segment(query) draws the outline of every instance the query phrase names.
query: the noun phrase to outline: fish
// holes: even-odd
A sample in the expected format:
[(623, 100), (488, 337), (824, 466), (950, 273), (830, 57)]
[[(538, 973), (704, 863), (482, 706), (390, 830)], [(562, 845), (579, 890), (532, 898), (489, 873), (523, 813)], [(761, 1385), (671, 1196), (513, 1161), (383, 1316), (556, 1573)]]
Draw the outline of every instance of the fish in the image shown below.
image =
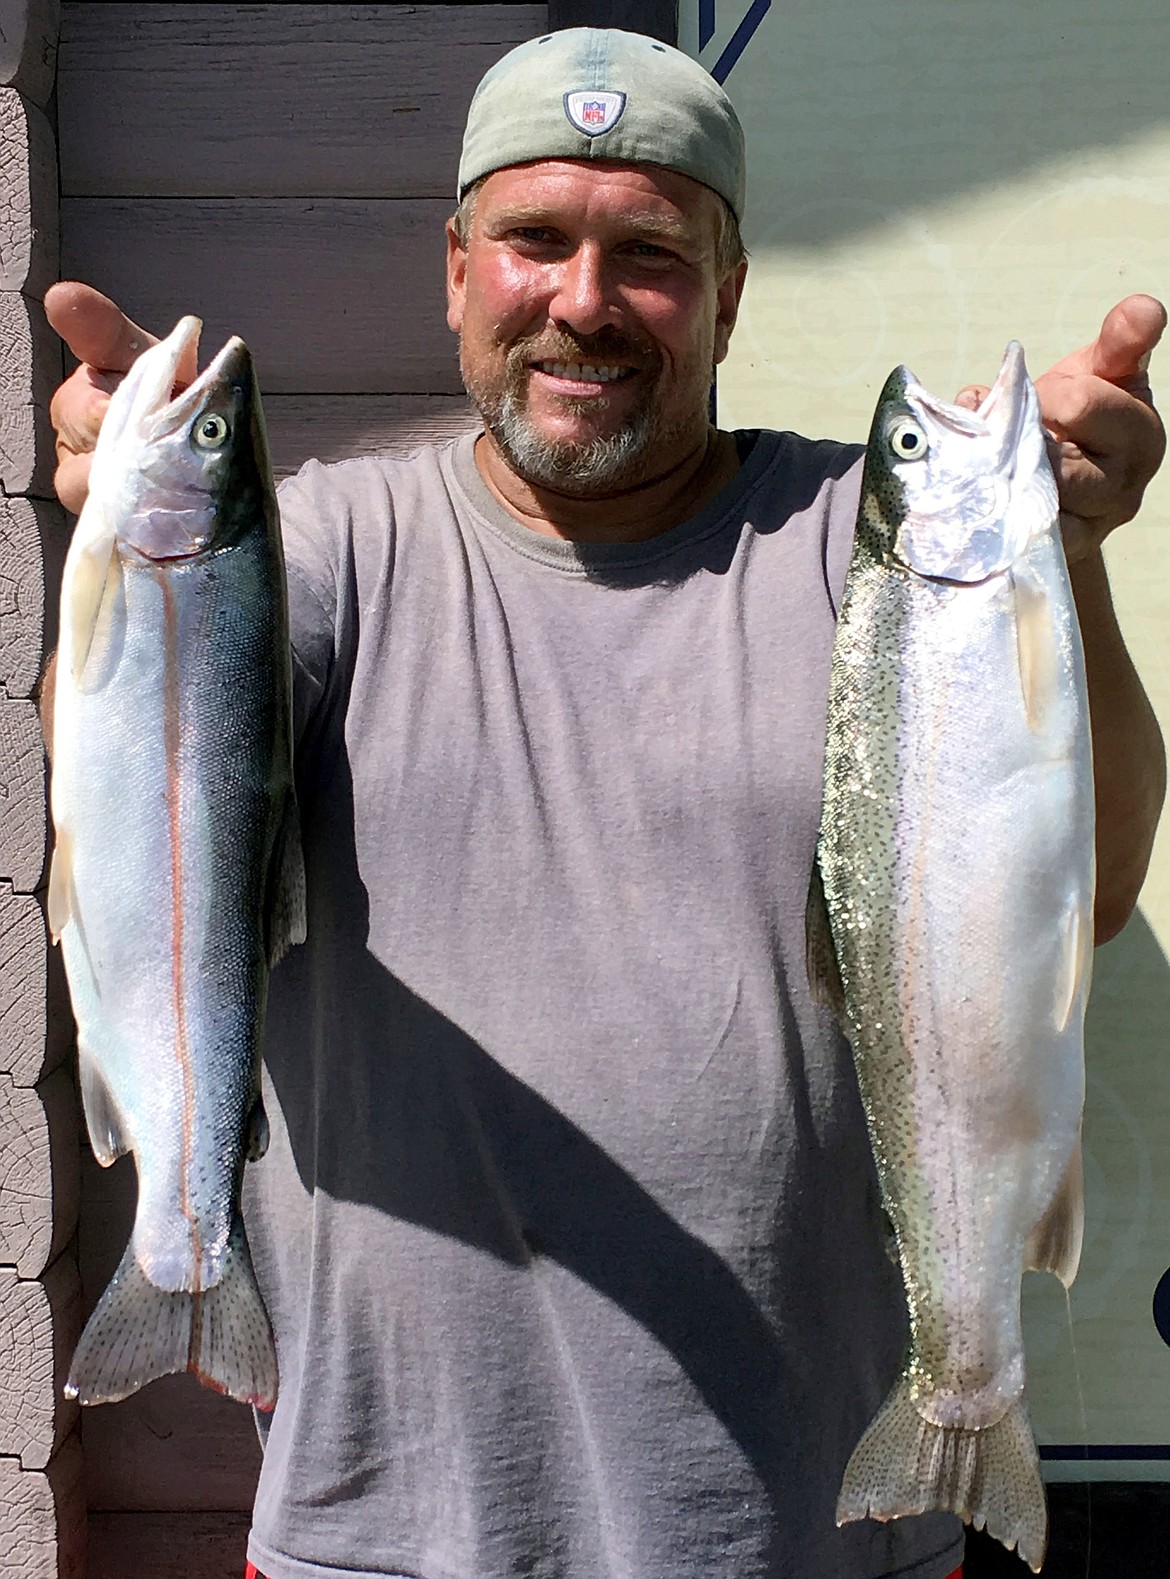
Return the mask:
[(260, 1048), (271, 968), (306, 933), (304, 868), (292, 766), (291, 664), (285, 571), (260, 395), (248, 347), (233, 337), (189, 388), (173, 394), (179, 365), (195, 356), (202, 324), (191, 315), (138, 358), (111, 398), (93, 456), (90, 488), (64, 564), (52, 731), (50, 799), (55, 838), (47, 902), (49, 932), (61, 945), (76, 1025), (80, 1092), (93, 1153), (103, 1167), (132, 1152), (137, 1172), (137, 1206), (130, 1240), (76, 1347), (64, 1392), (88, 1405), (124, 1398), (155, 1377), (188, 1370), (217, 1391), (268, 1410), (279, 1386), (274, 1338), (251, 1260), (239, 1199), (245, 1160), (263, 1154), (269, 1132), (260, 1094)]
[(816, 1000), (834, 1009), (852, 1049), (878, 1180), (906, 1295), (910, 1334), (903, 1369), (845, 1465), (836, 1513), (837, 1524), (947, 1509), (988, 1532), (1039, 1572), (1047, 1541), (1047, 1512), (1036, 1444), (1027, 1411), (1019, 1294), (1025, 1269), (1051, 1271), (1070, 1287), (1080, 1259), (1084, 1218), (1081, 1128), (1084, 1093), (1083, 1023), (1091, 972), (1094, 886), (1094, 790), (1083, 648), (1059, 531), (1057, 495), (1035, 392), (1018, 342), (1010, 343), (995, 383), (976, 413), (938, 400), (899, 366), (880, 393), (866, 451), (855, 537), (840, 606), (829, 681), (822, 810), (806, 920), (809, 977)]

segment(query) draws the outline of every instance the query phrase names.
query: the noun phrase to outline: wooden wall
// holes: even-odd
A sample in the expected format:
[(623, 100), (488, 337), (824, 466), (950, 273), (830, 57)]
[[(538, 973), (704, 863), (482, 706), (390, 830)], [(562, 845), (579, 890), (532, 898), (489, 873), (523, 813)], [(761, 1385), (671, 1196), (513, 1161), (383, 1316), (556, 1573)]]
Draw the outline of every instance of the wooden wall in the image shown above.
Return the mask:
[(76, 1407), (63, 1402), (60, 1387), (79, 1328), (80, 1294), (76, 1256), (78, 1149), (75, 1098), (67, 1060), (71, 1035), (57, 974), (50, 969), (40, 900), (45, 863), (45, 780), (34, 696), (45, 652), (44, 584), (63, 554), (66, 525), (51, 495), (52, 451), (46, 419), (47, 396), (60, 373), (61, 357), (44, 321), (40, 298), (58, 269), (55, 137), (48, 114), (54, 78), (58, 15), (53, 0), (4, 0), (0, 5), (0, 1575), (8, 1579), (44, 1579), (83, 1572), (85, 1519)]

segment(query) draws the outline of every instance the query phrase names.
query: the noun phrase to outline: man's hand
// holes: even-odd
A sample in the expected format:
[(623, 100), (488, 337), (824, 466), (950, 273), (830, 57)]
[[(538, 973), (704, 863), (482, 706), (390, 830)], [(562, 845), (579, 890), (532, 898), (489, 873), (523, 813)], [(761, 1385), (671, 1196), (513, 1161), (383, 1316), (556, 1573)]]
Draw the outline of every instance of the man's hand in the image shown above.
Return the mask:
[[(112, 301), (88, 285), (75, 282), (55, 283), (46, 294), (44, 303), (48, 321), (81, 364), (56, 392), (49, 407), (56, 438), (57, 468), (54, 481), (59, 499), (68, 510), (79, 513), (86, 498), (92, 454), (111, 394), (140, 353), (157, 339), (130, 321)], [(180, 388), (194, 379), (197, 370), (194, 365), (180, 369)]]
[[(1071, 565), (1097, 551), (1110, 531), (1136, 516), (1146, 487), (1160, 465), (1167, 444), (1163, 425), (1153, 404), (1147, 370), (1151, 353), (1168, 322), (1166, 308), (1152, 296), (1131, 295), (1108, 312), (1096, 340), (1060, 360), (1035, 382), (1044, 422), (1051, 435), (1050, 454), (1058, 485), (1065, 552)], [(957, 398), (957, 403), (975, 410), (987, 393), (986, 387), (968, 386)]]

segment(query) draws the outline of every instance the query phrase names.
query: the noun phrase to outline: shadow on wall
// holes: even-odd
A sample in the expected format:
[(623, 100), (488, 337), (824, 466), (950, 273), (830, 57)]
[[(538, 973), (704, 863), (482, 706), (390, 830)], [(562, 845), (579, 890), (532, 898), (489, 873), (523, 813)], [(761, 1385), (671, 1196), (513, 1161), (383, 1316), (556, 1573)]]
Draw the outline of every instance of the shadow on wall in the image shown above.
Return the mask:
[[(747, 132), (749, 160), (749, 242), (816, 248), (864, 231), (894, 214), (940, 204), (1023, 178), (1039, 165), (1138, 140), (1170, 118), (1161, 63), (1170, 57), (1170, 12), (1145, 0), (1118, 0), (1107, 12), (1075, 0), (994, 0), (859, 6), (852, 0), (824, 0), (816, 6), (774, 5), (726, 83)], [(723, 25), (701, 59), (710, 66), (723, 43)]]

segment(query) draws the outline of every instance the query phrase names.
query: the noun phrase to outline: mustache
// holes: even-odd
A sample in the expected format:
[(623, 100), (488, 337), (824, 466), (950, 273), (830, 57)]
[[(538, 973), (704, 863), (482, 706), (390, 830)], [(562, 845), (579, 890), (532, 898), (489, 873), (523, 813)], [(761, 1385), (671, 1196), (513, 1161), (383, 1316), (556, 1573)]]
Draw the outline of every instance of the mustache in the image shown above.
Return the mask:
[(543, 333), (516, 342), (509, 350), (507, 358), (509, 369), (518, 372), (527, 364), (537, 361), (592, 364), (614, 362), (630, 365), (642, 371), (657, 369), (661, 362), (661, 355), (653, 344), (611, 329), (588, 336)]

